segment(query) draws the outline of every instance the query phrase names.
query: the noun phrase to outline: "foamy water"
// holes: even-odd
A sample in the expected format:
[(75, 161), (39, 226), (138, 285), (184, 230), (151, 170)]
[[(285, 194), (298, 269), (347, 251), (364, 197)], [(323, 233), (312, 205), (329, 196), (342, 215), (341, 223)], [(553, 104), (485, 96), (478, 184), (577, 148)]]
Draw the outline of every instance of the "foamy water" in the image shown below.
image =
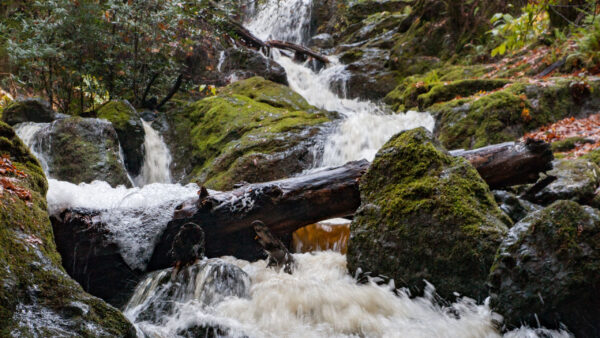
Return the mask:
[(89, 184), (83, 183), (77, 185), (67, 182), (49, 179), (49, 189), (47, 195), (49, 214), (58, 214), (66, 208), (81, 208), (99, 211), (101, 219), (109, 232), (109, 237), (119, 245), (120, 251), (125, 261), (131, 268), (143, 270), (150, 258), (156, 242), (168, 223), (172, 219), (175, 207), (187, 200), (197, 198), (198, 185), (192, 184), (185, 186), (173, 184), (150, 184), (140, 188), (112, 187), (106, 182), (96, 181)]
[(153, 183), (171, 183), (170, 166), (172, 159), (169, 150), (162, 137), (151, 125), (151, 123), (142, 120), (143, 127), (145, 132), (144, 147), (145, 153), (144, 162), (139, 177), (135, 178), (134, 181), (138, 187)]

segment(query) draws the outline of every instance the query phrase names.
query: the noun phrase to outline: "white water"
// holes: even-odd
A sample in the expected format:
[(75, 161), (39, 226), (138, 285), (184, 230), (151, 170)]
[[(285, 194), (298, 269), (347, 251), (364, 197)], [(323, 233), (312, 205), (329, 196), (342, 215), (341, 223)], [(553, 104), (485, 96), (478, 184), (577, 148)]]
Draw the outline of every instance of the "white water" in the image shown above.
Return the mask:
[(170, 184), (152, 184), (139, 188), (127, 188), (123, 186), (113, 188), (106, 182), (96, 181), (89, 184), (84, 183), (77, 185), (67, 182), (50, 179), (47, 197), (49, 213), (56, 215), (66, 208), (81, 208), (101, 211), (100, 220), (105, 224), (111, 239), (118, 244), (122, 255), (125, 261), (131, 268), (143, 270), (151, 256), (155, 243), (167, 224), (171, 220), (176, 206), (190, 199), (197, 198), (198, 185), (192, 184), (185, 186)]
[[(159, 337), (172, 337), (182, 330), (198, 325), (218, 325), (230, 329), (229, 336), (270, 337), (418, 337), (499, 337), (493, 322), (501, 318), (492, 312), (487, 305), (479, 305), (465, 298), (445, 308), (432, 300), (432, 288), (425, 297), (412, 299), (402, 292), (396, 294), (392, 285), (379, 286), (373, 283), (360, 285), (346, 273), (346, 256), (332, 252), (321, 252), (312, 254), (293, 254), (298, 264), (296, 271), (291, 275), (268, 268), (264, 261), (252, 263), (226, 256), (224, 260), (242, 269), (250, 278), (251, 283), (248, 296), (243, 290), (245, 278), (234, 284), (230, 273), (228, 281), (234, 292), (229, 292), (229, 297), (218, 297), (209, 304), (202, 300), (203, 286), (194, 278), (188, 278), (187, 282), (176, 280), (180, 285), (177, 297), (169, 296), (158, 299), (153, 296), (170, 294), (164, 290), (174, 286), (161, 287), (161, 279), (169, 278), (171, 270), (155, 273), (140, 284), (125, 312), (126, 316), (145, 332), (154, 334)], [(524, 328), (510, 333), (505, 337), (538, 337), (533, 330)], [(154, 315), (158, 309), (163, 309), (165, 302), (171, 303), (172, 307), (162, 311), (163, 315), (150, 320), (139, 315), (148, 310)], [(554, 337), (567, 337), (566, 334), (555, 332)], [(225, 293), (221, 287), (219, 294)]]
[(142, 186), (153, 183), (171, 183), (170, 167), (171, 161), (171, 156), (169, 150), (162, 137), (151, 125), (151, 123), (142, 120), (143, 127), (145, 132), (145, 137), (144, 144), (145, 154), (144, 163), (140, 175), (134, 180), (137, 186)]
[(41, 130), (49, 127), (51, 123), (46, 123), (24, 122), (26, 123), (21, 123), (14, 126), (15, 131), (18, 137), (28, 146), (35, 157), (39, 160), (46, 175), (48, 174), (48, 166), (47, 161), (41, 153), (41, 145), (38, 134)]
[[(363, 159), (372, 160), (379, 149), (394, 135), (403, 130), (421, 127), (433, 130), (435, 121), (429, 113), (410, 112), (405, 114), (390, 114), (382, 107), (372, 102), (348, 99), (340, 97), (331, 90), (331, 84), (335, 82), (345, 83), (349, 76), (344, 65), (340, 64), (335, 56), (329, 56), (332, 64), (316, 73), (307, 64), (300, 64), (276, 51), (272, 51), (274, 59), (283, 66), (286, 71), (290, 87), (300, 94), (311, 104), (320, 108), (341, 113), (344, 118), (338, 127), (328, 138), (325, 144), (322, 162), (317, 166), (324, 167), (342, 165), (349, 161)], [(247, 24), (247, 28), (258, 37), (265, 40), (272, 39), (284, 40), (300, 43), (306, 42), (308, 38), (312, 0), (270, 0), (258, 7), (258, 14)]]

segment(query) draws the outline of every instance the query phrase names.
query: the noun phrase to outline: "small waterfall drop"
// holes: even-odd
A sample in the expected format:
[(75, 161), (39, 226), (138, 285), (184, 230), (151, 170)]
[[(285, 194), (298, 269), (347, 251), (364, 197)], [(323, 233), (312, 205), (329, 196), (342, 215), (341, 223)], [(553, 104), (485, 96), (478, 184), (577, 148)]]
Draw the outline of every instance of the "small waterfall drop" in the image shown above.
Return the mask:
[[(229, 298), (237, 298), (244, 299), (249, 297), (250, 289), (250, 280), (248, 275), (240, 268), (221, 259), (205, 259), (185, 268), (173, 276), (173, 268), (151, 273), (137, 287), (124, 312), (130, 321), (137, 324), (138, 329), (150, 336), (172, 336), (186, 331), (193, 330), (193, 326), (217, 326), (225, 324), (229, 328), (231, 322), (223, 318), (211, 317), (210, 314), (218, 304)], [(188, 312), (195, 308), (198, 313), (187, 322), (180, 320), (182, 316), (189, 316)], [(202, 317), (203, 321), (198, 321), (198, 317)]]
[(38, 134), (40, 131), (49, 127), (51, 123), (45, 123), (26, 122), (15, 125), (14, 128), (15, 132), (20, 139), (27, 145), (33, 154), (40, 162), (45, 173), (48, 174), (49, 169), (48, 168), (47, 159), (42, 155), (41, 146), (41, 142)]
[(169, 150), (162, 137), (151, 125), (151, 123), (142, 120), (143, 127), (145, 132), (145, 137), (144, 144), (145, 154), (144, 163), (139, 176), (134, 180), (137, 186), (142, 186), (153, 183), (171, 183), (170, 167), (171, 161), (171, 156)]
[[(318, 72), (314, 72), (309, 66), (309, 62), (300, 64), (273, 49), (272, 57), (285, 68), (290, 87), (300, 94), (311, 104), (320, 108), (341, 113), (344, 118), (325, 142), (322, 160), (317, 166), (324, 167), (342, 165), (349, 161), (363, 159), (372, 160), (379, 149), (395, 134), (403, 130), (422, 127), (433, 130), (435, 122), (431, 114), (414, 112), (392, 114), (383, 107), (371, 102), (339, 97), (331, 89), (331, 83), (336, 82), (345, 83), (349, 76), (345, 66), (339, 62), (335, 56), (329, 56), (331, 64)], [(269, 0), (258, 6), (258, 14), (245, 26), (262, 40), (277, 39), (303, 44), (309, 39), (312, 0)]]

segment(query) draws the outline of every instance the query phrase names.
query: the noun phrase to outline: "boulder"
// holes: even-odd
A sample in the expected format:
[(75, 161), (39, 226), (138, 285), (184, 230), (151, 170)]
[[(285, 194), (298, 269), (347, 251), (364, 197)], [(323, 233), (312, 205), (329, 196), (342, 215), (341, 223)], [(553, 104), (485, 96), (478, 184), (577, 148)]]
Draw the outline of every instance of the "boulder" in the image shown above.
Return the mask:
[(2, 121), (12, 126), (19, 123), (28, 122), (50, 122), (56, 119), (56, 115), (49, 103), (40, 99), (26, 99), (24, 100), (14, 101), (7, 106), (2, 112)]
[(103, 336), (135, 337), (135, 330), (120, 312), (103, 301), (84, 292), (80, 286), (67, 275), (61, 266), (61, 258), (55, 247), (52, 230), (46, 209), (45, 197), (47, 188), (47, 183), (39, 163), (6, 123), (0, 122), (0, 152), (6, 155), (1, 161), (2, 173), (0, 179), (2, 190), (0, 208), (0, 242), (0, 281), (0, 336), (25, 336), (29, 337), (80, 336), (90, 337)]
[(282, 66), (270, 58), (266, 57), (259, 52), (251, 49), (231, 48), (223, 52), (222, 58), (219, 62), (219, 71), (227, 75), (231, 79), (242, 80), (258, 76), (274, 82), (286, 85), (288, 84), (286, 71)]
[(594, 199), (596, 191), (600, 184), (600, 168), (596, 164), (585, 159), (570, 159), (566, 160), (557, 160), (553, 162), (553, 169), (546, 174), (557, 178), (554, 181), (532, 196), (527, 197), (532, 202), (544, 205), (548, 205), (558, 200), (571, 200), (583, 204), (588, 204)]
[(107, 103), (100, 108), (97, 112), (97, 117), (111, 122), (118, 136), (119, 141), (124, 153), (124, 160), (127, 170), (134, 176), (138, 176), (143, 165), (144, 159), (144, 150), (143, 146), (145, 137), (145, 133), (140, 116), (133, 106), (127, 100), (119, 101), (114, 100)]
[(323, 33), (312, 37), (310, 41), (310, 46), (325, 49), (334, 47), (335, 43), (334, 39), (332, 35), (327, 33)]
[(361, 180), (360, 190), (362, 203), (353, 220), (347, 256), (349, 270), (353, 273), (360, 269), (373, 275), (383, 275), (394, 279), (397, 286), (410, 288), (422, 292), (425, 280), (433, 284), (442, 297), (453, 297), (455, 292), (481, 300), (487, 296), (486, 280), (497, 249), (511, 222), (498, 207), (488, 187), (470, 163), (463, 159), (450, 156), (425, 128), (419, 128), (400, 133), (394, 137), (380, 150), (368, 171)]
[(89, 183), (95, 180), (105, 181), (114, 186), (120, 185), (131, 186), (131, 182), (128, 177), (120, 153), (118, 137), (111, 123), (100, 119), (72, 117), (55, 121), (38, 132), (33, 149), (43, 158), (46, 163), (49, 176), (56, 179), (76, 183)]
[(528, 215), (542, 208), (541, 206), (532, 203), (519, 197), (512, 193), (507, 191), (499, 190), (494, 190), (493, 193), (494, 197), (500, 208), (504, 213), (510, 217), (512, 221), (516, 223)]
[(310, 167), (314, 162), (314, 155), (311, 150), (317, 142), (323, 126), (330, 120), (327, 114), (308, 104), (305, 99), (287, 87), (258, 77), (234, 83), (221, 89), (218, 95), (201, 100), (166, 115), (169, 127), (166, 133), (166, 141), (170, 148), (174, 159), (173, 166), (174, 177), (181, 181), (194, 181), (216, 190), (231, 190), (235, 184), (243, 181), (251, 183), (273, 180), (290, 176)]
[(600, 211), (571, 201), (558, 201), (548, 207), (525, 218), (512, 228), (500, 247), (489, 276), (489, 281), (491, 288), (491, 303), (494, 310), (503, 315), (507, 328), (518, 327), (524, 323), (536, 327), (540, 325), (549, 328), (559, 328), (561, 323), (578, 337), (596, 337), (600, 335)]

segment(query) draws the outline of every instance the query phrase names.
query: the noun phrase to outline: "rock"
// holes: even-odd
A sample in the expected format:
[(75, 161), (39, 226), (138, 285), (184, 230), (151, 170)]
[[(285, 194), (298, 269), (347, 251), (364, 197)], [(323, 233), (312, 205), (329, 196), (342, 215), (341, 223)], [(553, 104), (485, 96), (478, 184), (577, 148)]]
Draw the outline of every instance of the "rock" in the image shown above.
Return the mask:
[(51, 122), (56, 119), (56, 114), (51, 107), (49, 103), (40, 99), (26, 99), (24, 100), (14, 101), (7, 106), (2, 112), (2, 121), (12, 126), (19, 123), (28, 122)]
[(310, 105), (299, 95), (287, 87), (261, 78), (256, 77), (234, 83), (220, 90), (218, 95), (198, 101), (166, 115), (170, 127), (166, 134), (166, 141), (170, 148), (174, 159), (173, 172), (175, 178), (183, 182), (195, 180), (200, 184), (216, 190), (231, 190), (236, 183), (243, 181), (250, 183), (268, 181), (291, 176), (311, 166), (315, 160), (311, 149), (317, 142), (323, 126), (329, 121), (329, 117), (323, 112)]
[(236, 80), (242, 80), (258, 76), (274, 82), (286, 85), (288, 84), (287, 75), (283, 67), (273, 60), (256, 51), (250, 49), (230, 48), (224, 52), (222, 63), (220, 65), (220, 71), (228, 75), (228, 77), (235, 76)]
[(334, 47), (335, 42), (333, 36), (330, 34), (324, 33), (312, 37), (309, 45), (313, 47), (316, 47), (325, 49)]
[(0, 122), (0, 152), (7, 155), (9, 160), (3, 158), (1, 166), (4, 170), (0, 182), (4, 186), (0, 198), (0, 217), (2, 226), (0, 232), (0, 281), (0, 336), (52, 337), (63, 336), (104, 336), (135, 337), (135, 330), (120, 312), (103, 301), (84, 292), (80, 286), (67, 275), (61, 266), (61, 258), (55, 247), (52, 230), (46, 209), (45, 197), (47, 188), (47, 183), (39, 163), (6, 123)]
[(86, 210), (66, 210), (59, 215), (51, 215), (50, 219), (52, 224), (57, 249), (62, 258), (62, 263), (67, 273), (83, 287), (85, 291), (108, 302), (112, 305), (119, 308), (126, 304), (142, 275), (141, 271), (133, 270), (125, 263), (118, 244), (110, 240), (109, 231), (105, 225), (100, 223), (101, 215), (97, 212)]
[(116, 132), (110, 122), (99, 119), (73, 117), (56, 121), (39, 131), (36, 137), (36, 142), (33, 146), (37, 153), (41, 154), (48, 168), (48, 175), (53, 178), (78, 184), (84, 182), (89, 183), (95, 180), (107, 181), (111, 186), (124, 185), (130, 187), (131, 183), (128, 177), (122, 160), (120, 156), (119, 143)]
[(570, 200), (578, 202), (582, 204), (588, 204), (594, 197), (596, 191), (600, 184), (600, 169), (595, 163), (582, 159), (569, 159), (567, 160), (557, 160), (553, 162), (554, 168), (546, 174), (557, 178), (554, 181), (532, 196), (527, 197), (533, 202), (544, 205), (548, 205), (558, 200)]
[(493, 193), (494, 197), (500, 208), (500, 209), (510, 217), (512, 221), (516, 223), (531, 213), (536, 211), (542, 208), (542, 207), (535, 204), (529, 202), (518, 197), (514, 194), (506, 191), (498, 190), (494, 190)]
[(524, 323), (534, 327), (541, 326), (558, 329), (561, 322), (578, 337), (596, 337), (600, 335), (600, 214), (598, 210), (569, 201), (558, 201), (548, 207), (527, 217), (512, 228), (500, 247), (490, 274), (489, 280), (492, 294), (491, 303), (494, 310), (503, 315), (507, 328), (518, 327)]
[(380, 150), (368, 171), (362, 179), (360, 188), (362, 204), (354, 217), (348, 249), (348, 266), (351, 274), (360, 269), (373, 275), (383, 275), (394, 279), (397, 287), (408, 287), (419, 292), (423, 290), (425, 280), (433, 284), (442, 297), (452, 297), (455, 292), (481, 300), (488, 296), (485, 283), (497, 249), (511, 222), (497, 206), (489, 189), (477, 172), (465, 159), (452, 157), (432, 136), (425, 128), (419, 128), (399, 133)]
[(144, 150), (143, 146), (144, 142), (145, 134), (140, 116), (132, 105), (127, 100), (121, 101), (111, 101), (102, 106), (97, 113), (97, 117), (110, 121), (117, 133), (119, 141), (124, 153), (125, 166), (132, 176), (138, 176), (143, 165), (144, 159)]

